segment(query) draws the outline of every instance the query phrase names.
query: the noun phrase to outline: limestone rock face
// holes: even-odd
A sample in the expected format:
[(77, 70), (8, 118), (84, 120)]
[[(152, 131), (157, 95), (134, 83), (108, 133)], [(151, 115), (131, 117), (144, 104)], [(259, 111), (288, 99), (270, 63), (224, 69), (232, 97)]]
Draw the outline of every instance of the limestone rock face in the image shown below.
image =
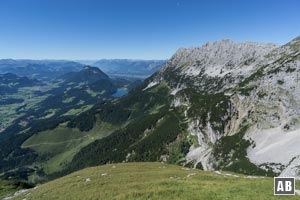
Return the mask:
[(163, 82), (167, 84), (171, 90), (171, 95), (174, 99), (172, 106), (182, 106), (188, 122), (188, 131), (191, 137), (197, 137), (198, 145), (192, 145), (186, 156), (186, 162), (207, 170), (220, 169), (226, 169), (249, 173), (254, 170), (256, 172), (298, 176), (300, 168), (299, 160), (300, 152), (300, 50), (300, 38), (298, 37), (283, 46), (271, 44), (263, 44), (251, 42), (237, 43), (230, 40), (223, 40), (206, 44), (201, 47), (193, 48), (181, 48), (171, 58), (155, 75), (148, 79), (148, 85), (145, 90)]

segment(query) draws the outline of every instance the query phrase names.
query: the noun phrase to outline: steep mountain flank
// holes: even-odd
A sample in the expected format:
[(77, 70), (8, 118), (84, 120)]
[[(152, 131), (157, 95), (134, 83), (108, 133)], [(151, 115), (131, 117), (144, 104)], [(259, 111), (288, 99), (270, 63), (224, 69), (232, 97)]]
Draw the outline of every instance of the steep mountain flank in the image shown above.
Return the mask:
[[(300, 38), (298, 37), (289, 43), (276, 49), (268, 54), (266, 58), (267, 64), (259, 68), (257, 72), (243, 82), (237, 90), (246, 88), (248, 91), (246, 97), (234, 96), (236, 102), (241, 105), (238, 109), (242, 113), (248, 113), (248, 116), (243, 118), (251, 125), (244, 138), (250, 138), (254, 144), (247, 149), (247, 156), (251, 161), (261, 168), (266, 169), (272, 169), (274, 172), (279, 173), (283, 176), (299, 176), (299, 159), (300, 151), (298, 147), (300, 142), (299, 109), (299, 88), (300, 46)], [(242, 115), (240, 118), (243, 119)]]
[[(151, 81), (145, 89), (151, 88), (154, 85), (159, 84), (161, 80), (166, 80), (174, 97), (173, 103), (174, 107), (184, 107), (186, 115), (188, 119), (188, 131), (192, 136), (196, 136), (198, 143), (191, 146), (190, 150), (186, 156), (186, 162), (191, 164), (191, 166), (198, 167), (205, 169), (216, 169), (226, 167), (231, 161), (226, 154), (232, 153), (232, 149), (245, 156), (245, 151), (239, 147), (235, 147), (233, 143), (242, 141), (243, 135), (238, 138), (228, 138), (228, 140), (222, 137), (228, 135), (232, 135), (236, 133), (243, 134), (239, 129), (242, 128), (240, 122), (231, 124), (239, 111), (231, 98), (233, 92), (231, 90), (236, 87), (244, 80), (257, 71), (260, 65), (264, 65), (266, 55), (277, 47), (272, 44), (261, 44), (249, 42), (243, 43), (235, 43), (229, 40), (223, 40), (212, 43), (208, 43), (200, 48), (184, 49), (179, 49), (162, 70), (159, 71), (155, 76), (151, 77)], [(249, 144), (246, 140), (243, 148), (247, 148)], [(243, 155), (233, 155), (240, 158)], [(252, 171), (247, 171), (247, 173), (255, 173)], [(223, 146), (230, 146), (224, 149)], [(235, 128), (231, 127), (238, 126)]]
[[(125, 128), (104, 139), (98, 141), (83, 149), (73, 161), (73, 166), (84, 166), (124, 161), (147, 161), (157, 160), (180, 164), (208, 170), (222, 169), (235, 171), (247, 174), (271, 175), (278, 174), (290, 174), (297, 175), (300, 152), (297, 148), (299, 131), (298, 83), (299, 57), (299, 37), (287, 44), (279, 47), (273, 44), (262, 44), (250, 42), (238, 43), (226, 40), (206, 44), (199, 48), (179, 49), (163, 68), (145, 81), (144, 85), (122, 99), (110, 106), (113, 113), (116, 108), (125, 106), (126, 99), (133, 99), (126, 106), (127, 117), (122, 118)], [(133, 115), (133, 111), (142, 109), (136, 105), (154, 105), (159, 98), (167, 100), (157, 107), (165, 109), (157, 111), (157, 121), (150, 122), (145, 119), (155, 116), (149, 111), (156, 106), (144, 108), (144, 112), (137, 116)], [(170, 113), (176, 114), (178, 121), (174, 119), (168, 121)], [(158, 99), (146, 97), (149, 93), (159, 95)], [(174, 135), (168, 139), (164, 137), (171, 129)], [(102, 116), (104, 107), (93, 111)], [(169, 128), (160, 132), (160, 122)], [(165, 88), (166, 93), (160, 93), (158, 88)], [(84, 154), (93, 162), (85, 162)], [(116, 115), (111, 115), (110, 121), (114, 119)], [(155, 138), (156, 145), (150, 138)], [(137, 95), (145, 98), (137, 98)]]

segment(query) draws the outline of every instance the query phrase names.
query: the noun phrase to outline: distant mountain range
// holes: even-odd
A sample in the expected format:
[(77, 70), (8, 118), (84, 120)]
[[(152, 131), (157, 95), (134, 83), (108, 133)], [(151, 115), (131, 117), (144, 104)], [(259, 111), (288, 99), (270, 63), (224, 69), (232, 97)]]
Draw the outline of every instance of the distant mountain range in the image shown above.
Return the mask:
[(166, 63), (166, 60), (142, 60), (122, 59), (100, 59), (102, 60), (94, 61), (78, 61), (80, 62), (94, 66), (99, 67), (102, 71), (111, 76), (132, 77), (141, 78), (143, 79), (148, 77), (158, 70), (163, 65)]
[(80, 71), (83, 66), (83, 64), (77, 63), (78, 62), (59, 60), (19, 60), (7, 59), (3, 59), (1, 60), (0, 61), (0, 73), (11, 73), (15, 74), (19, 76), (26, 76), (31, 78), (35, 78), (41, 80), (50, 80), (69, 72), (76, 71)]
[(99, 68), (105, 73), (112, 77), (120, 77), (129, 78), (144, 79), (148, 77), (158, 70), (166, 61), (164, 60), (141, 60), (119, 59), (104, 59), (95, 61), (91, 60), (80, 60), (76, 61), (58, 60), (34, 60), (24, 59), (20, 60), (8, 59), (2, 59), (0, 62), (0, 74), (7, 73), (11, 73), (15, 74), (19, 76), (26, 76), (31, 78), (35, 78), (41, 80), (49, 81), (69, 72), (76, 72), (82, 69), (83, 66), (86, 65), (94, 66)]

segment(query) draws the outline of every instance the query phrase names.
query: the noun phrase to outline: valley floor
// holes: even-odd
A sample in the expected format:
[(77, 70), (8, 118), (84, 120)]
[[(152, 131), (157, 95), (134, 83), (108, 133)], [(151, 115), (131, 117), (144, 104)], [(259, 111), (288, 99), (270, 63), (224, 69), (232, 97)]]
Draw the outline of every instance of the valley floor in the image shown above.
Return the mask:
[[(50, 199), (99, 199), (103, 200), (108, 199), (173, 199), (203, 200), (218, 199), (236, 199), (240, 200), (247, 199), (264, 199), (268, 200), (273, 199), (299, 199), (299, 195), (293, 196), (273, 196), (273, 178), (248, 176), (223, 172), (211, 172), (194, 169), (184, 168), (179, 166), (159, 163), (145, 163), (131, 163), (113, 164), (89, 168), (79, 171), (29, 190), (14, 198), (15, 199), (21, 199), (32, 200), (41, 199), (45, 200)], [(297, 188), (299, 188), (299, 183), (297, 182)]]

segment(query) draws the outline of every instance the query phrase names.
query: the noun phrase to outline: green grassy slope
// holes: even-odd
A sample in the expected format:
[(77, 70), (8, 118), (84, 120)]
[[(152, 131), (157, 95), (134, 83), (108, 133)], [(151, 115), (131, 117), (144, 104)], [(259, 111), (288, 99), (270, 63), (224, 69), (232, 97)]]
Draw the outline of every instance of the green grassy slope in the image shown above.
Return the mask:
[[(81, 132), (79, 129), (66, 127), (66, 124), (61, 124), (56, 128), (50, 131), (49, 130), (40, 132), (34, 135), (27, 140), (23, 143), (22, 148), (29, 148), (37, 152), (40, 157), (40, 159), (36, 161), (35, 165), (41, 167), (46, 175), (62, 170), (67, 163), (71, 161), (75, 154), (79, 152), (81, 148), (96, 140), (104, 137), (110, 134), (116, 127), (104, 122), (98, 121), (97, 122), (92, 130), (88, 132)], [(34, 175), (29, 178), (29, 182), (36, 182), (38, 177)]]
[(113, 164), (96, 167), (88, 168), (39, 186), (15, 198), (20, 199), (32, 200), (41, 199), (45, 200), (50, 199), (100, 199), (104, 200), (109, 199), (173, 199), (186, 199), (191, 200), (195, 199), (199, 200), (203, 199), (207, 200), (212, 199), (236, 199), (240, 200), (247, 199), (299, 199), (299, 196), (290, 196), (286, 197), (278, 196), (273, 196), (273, 179), (265, 177), (250, 178), (243, 175), (230, 175), (223, 172), (221, 174), (193, 169), (188, 169), (173, 165), (157, 163), (133, 163)]
[(28, 184), (27, 186), (25, 183), (14, 181), (0, 180), (0, 199), (1, 199), (9, 195), (11, 195), (15, 193), (17, 191), (28, 188)]

